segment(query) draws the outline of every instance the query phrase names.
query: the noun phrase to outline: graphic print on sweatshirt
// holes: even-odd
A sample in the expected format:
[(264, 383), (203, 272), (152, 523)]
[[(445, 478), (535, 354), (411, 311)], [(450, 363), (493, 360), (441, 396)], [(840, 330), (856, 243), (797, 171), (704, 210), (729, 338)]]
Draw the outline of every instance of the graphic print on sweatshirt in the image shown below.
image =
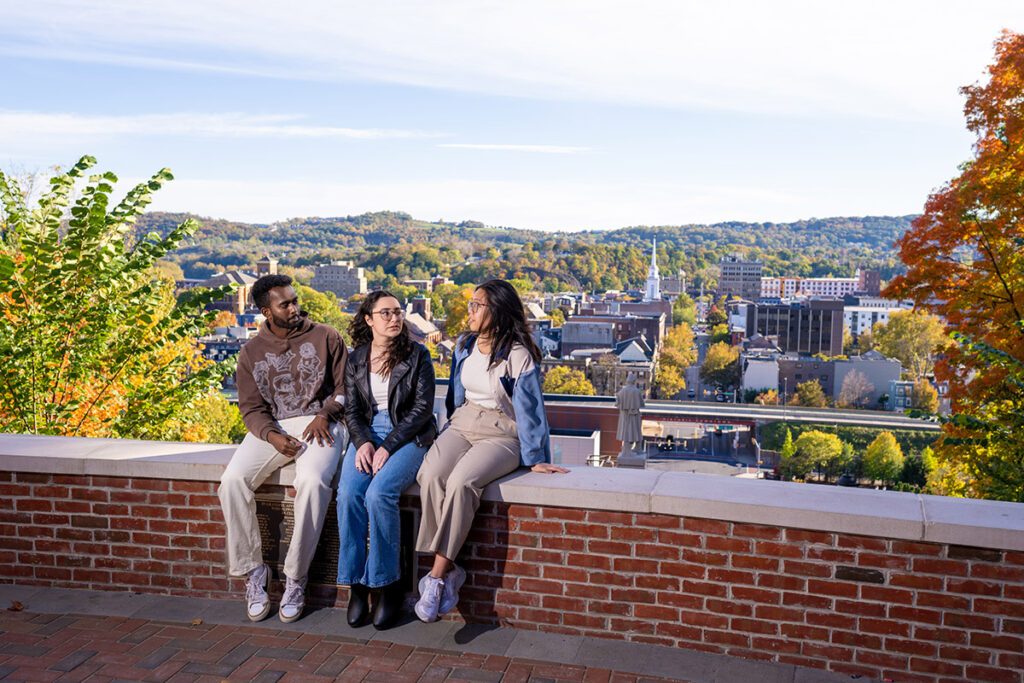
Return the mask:
[(300, 360), (293, 366), (297, 356), (291, 349), (284, 354), (267, 353), (264, 360), (255, 362), (253, 366), (253, 376), (262, 397), (273, 406), (275, 418), (281, 419), (319, 412), (322, 407), (321, 401), (314, 401), (313, 397), (323, 377), (324, 362), (317, 356), (313, 343), (302, 343), (299, 349)]

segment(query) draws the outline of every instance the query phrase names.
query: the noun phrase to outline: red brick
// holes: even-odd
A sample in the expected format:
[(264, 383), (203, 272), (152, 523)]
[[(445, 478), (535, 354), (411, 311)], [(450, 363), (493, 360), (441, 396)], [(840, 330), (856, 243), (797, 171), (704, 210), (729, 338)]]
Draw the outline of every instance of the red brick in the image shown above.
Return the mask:
[(756, 581), (755, 574), (751, 572), (718, 568), (709, 568), (707, 575), (708, 580), (728, 584), (740, 584), (755, 585)]
[(854, 598), (858, 597), (859, 589), (858, 584), (846, 582), (834, 581), (824, 581), (812, 579), (807, 581), (807, 591), (812, 594), (825, 595), (840, 597)]
[(728, 522), (698, 518), (684, 518), (682, 527), (686, 530), (704, 534), (712, 534), (722, 536), (728, 536), (730, 533), (730, 525)]
[(978, 647), (999, 650), (1006, 650), (1014, 652), (1019, 652), (1024, 651), (1024, 638), (1007, 635), (998, 635), (976, 632), (970, 633), (970, 645), (973, 647)]
[(933, 593), (921, 591), (917, 593), (916, 602), (917, 606), (930, 607), (935, 607), (949, 610), (968, 611), (970, 608), (970, 601), (968, 598), (952, 595), (945, 593)]
[(170, 489), (170, 483), (168, 480), (135, 478), (131, 480), (131, 488), (138, 490), (167, 491)]
[(110, 551), (109, 544), (77, 542), (73, 544), (73, 551), (78, 554), (95, 555), (109, 555)]
[(656, 633), (682, 639), (691, 642), (701, 642), (703, 638), (701, 629), (676, 623), (665, 623), (663, 622), (656, 625)]
[(190, 494), (188, 500), (188, 505), (193, 506), (211, 508), (221, 514), (220, 505), (219, 497), (215, 495), (197, 494)]
[(588, 521), (596, 524), (619, 525), (631, 525), (633, 522), (633, 515), (629, 513), (594, 510), (589, 510), (587, 516)]
[(615, 541), (589, 540), (586, 545), (586, 550), (591, 553), (595, 553), (603, 555), (625, 556), (627, 557), (633, 554), (632, 552), (633, 548), (629, 543)]
[(738, 647), (749, 647), (751, 636), (744, 633), (738, 633), (727, 631), (704, 630), (704, 641)]
[(142, 517), (150, 519), (164, 519), (169, 518), (170, 508), (162, 506), (142, 505), (132, 505), (130, 509), (130, 514), (135, 517)]
[(834, 608), (837, 612), (862, 616), (882, 618), (886, 616), (886, 605), (877, 603), (842, 600), (837, 599), (834, 604)]
[(176, 507), (171, 509), (171, 518), (175, 520), (190, 521), (200, 521), (204, 522), (210, 520), (210, 515), (209, 510), (203, 508), (181, 507)]
[(777, 572), (779, 568), (780, 563), (779, 559), (744, 555), (737, 555), (735, 554), (731, 556), (731, 564), (733, 568), (750, 569)]
[(897, 589), (880, 586), (864, 584), (860, 588), (860, 599), (907, 605), (913, 604), (914, 593), (908, 590)]
[(699, 548), (703, 547), (705, 537), (697, 534), (687, 533), (683, 533), (659, 529), (657, 533), (658, 542), (666, 545), (690, 548)]
[(833, 628), (853, 630), (856, 628), (857, 619), (851, 616), (829, 612), (822, 613), (809, 611), (805, 615), (805, 620), (808, 624)]
[(1024, 584), (1009, 584), (1005, 586), (1004, 595), (1004, 599), (1024, 602)]
[(51, 475), (47, 474), (22, 472), (16, 472), (16, 479), (18, 483), (43, 484), (51, 483)]
[(805, 591), (807, 584), (807, 580), (803, 578), (779, 574), (775, 575), (771, 574), (763, 574), (758, 576), (757, 586), (786, 590), (799, 591)]
[(652, 542), (656, 540), (657, 535), (657, 531), (653, 529), (641, 527), (612, 527), (610, 537), (615, 540), (619, 540), (635, 542)]
[(565, 625), (596, 629), (605, 629), (605, 618), (596, 616), (576, 613), (564, 613), (562, 616), (562, 623)]
[[(549, 508), (528, 508), (538, 510), (545, 519), (571, 521), (583, 521), (586, 517), (586, 511), (581, 509), (555, 508), (547, 507)], [(537, 515), (535, 514), (531, 515), (516, 515), (519, 516), (527, 516), (532, 517)]]
[(565, 522), (564, 525), (566, 535), (590, 538), (606, 539), (610, 536), (608, 527), (603, 525)]
[(823, 658), (829, 661), (833, 666), (837, 663), (853, 661), (853, 650), (846, 648), (830, 644), (822, 644), (806, 641), (801, 644), (801, 654), (806, 656)]
[(661, 529), (676, 529), (681, 528), (682, 522), (681, 518), (672, 515), (650, 514), (646, 514), (636, 513), (634, 524), (642, 526), (649, 526)]
[(782, 594), (782, 604), (789, 606), (798, 606), (806, 608), (825, 610), (831, 610), (833, 603), (831, 598), (803, 593), (797, 592), (786, 592)]
[[(655, 625), (649, 622), (631, 619), (611, 618), (609, 621), (609, 629), (616, 633), (625, 634), (633, 634), (638, 633), (653, 634)], [(539, 667), (534, 669), (535, 674)]]
[(692, 536), (698, 541), (688, 545), (695, 547), (700, 547), (699, 539), (704, 537), (704, 545), (708, 550), (721, 551), (729, 553), (741, 553), (748, 554), (752, 552), (753, 542), (747, 539), (715, 536)]
[(998, 614), (1013, 617), (1019, 617), (1022, 613), (1022, 605), (1002, 600), (991, 600), (983, 598), (975, 598), (973, 601), (973, 611), (989, 614)]
[(111, 575), (109, 571), (91, 569), (87, 568), (75, 568), (73, 571), (73, 580), (76, 582), (96, 583), (109, 584)]
[(633, 588), (619, 587), (611, 588), (611, 600), (627, 602), (635, 604), (654, 604), (656, 593), (653, 591)]
[(998, 664), (1000, 667), (1009, 668), (1020, 670), (1024, 670), (1024, 654), (1004, 653), (1006, 652), (998, 654)]
[(943, 628), (938, 628), (915, 625), (914, 630), (914, 638), (922, 640), (933, 641), (943, 643), (951, 643), (965, 645), (967, 644), (967, 634), (963, 631), (957, 629)]
[(967, 563), (963, 561), (947, 560), (928, 558), (913, 558), (912, 568), (915, 573), (936, 574), (947, 576), (967, 576)]
[(784, 560), (784, 573), (823, 578), (832, 576), (832, 568), (830, 565), (790, 560)]
[(827, 642), (829, 633), (827, 629), (802, 624), (790, 623), (783, 623), (780, 627), (782, 635), (789, 639), (800, 640), (814, 640)]
[(833, 545), (834, 538), (833, 534), (825, 532), (799, 529), (785, 529), (785, 537), (787, 541), (796, 542), (802, 542), (823, 545)]
[[(31, 515), (31, 522), (38, 525), (57, 527), (62, 527), (69, 526), (71, 522), (71, 517), (67, 514), (55, 514), (36, 512)], [(68, 529), (56, 528), (55, 533), (59, 538), (62, 531), (74, 531), (83, 534), (89, 534), (88, 530)], [(17, 522), (23, 525), (28, 523), (28, 520), (22, 521)]]
[[(864, 617), (858, 621), (859, 629), (865, 632), (891, 636), (900, 636), (906, 638), (910, 636), (910, 625), (908, 624), (890, 619), (876, 619)], [(894, 666), (892, 665), (883, 665), (886, 666)]]
[(543, 548), (567, 551), (582, 551), (586, 548), (584, 539), (570, 537), (540, 537), (540, 544)]
[(775, 621), (804, 622), (804, 611), (796, 609), (778, 606), (762, 605), (758, 605), (755, 609), (755, 618)]
[(168, 562), (172, 562), (176, 563), (186, 561), (190, 559), (190, 551), (183, 549), (179, 549), (155, 547), (150, 549), (150, 555), (153, 559)]
[(121, 490), (111, 491), (109, 495), (110, 502), (115, 503), (144, 503), (147, 498), (147, 494), (141, 491)]
[(53, 510), (53, 502), (49, 500), (28, 498), (20, 498), (15, 500), (15, 506), (18, 511), (33, 512), (49, 512)]
[(780, 600), (780, 595), (778, 591), (746, 586), (731, 586), (730, 591), (733, 599), (764, 604), (779, 604)]
[(723, 553), (716, 553), (685, 548), (681, 552), (681, 559), (685, 562), (710, 566), (723, 567), (728, 564), (729, 556)]
[(671, 593), (657, 593), (658, 604), (692, 610), (698, 610), (702, 609), (705, 601), (705, 597), (687, 594)]
[(522, 549), (521, 554), (522, 561), (546, 564), (561, 564), (563, 556), (562, 553), (548, 550), (528, 549)]
[[(993, 633), (996, 629), (996, 620), (992, 617), (984, 616), (973, 614), (960, 614), (952, 612), (947, 612), (943, 614), (943, 624), (949, 627), (962, 628), (988, 631)], [(1004, 632), (1013, 632), (1008, 627), (1012, 622), (1009, 620), (1003, 620), (1002, 626)], [(1024, 633), (1024, 626), (1019, 632)]]
[(658, 562), (654, 560), (643, 559), (624, 557), (616, 557), (612, 559), (614, 571), (628, 573), (649, 573), (653, 574), (658, 572)]
[(681, 583), (679, 578), (664, 576), (659, 574), (655, 576), (643, 575), (639, 575), (635, 577), (635, 585), (639, 588), (643, 588), (657, 590), (668, 590), (679, 591)]
[(581, 599), (569, 598), (558, 595), (541, 595), (541, 602), (542, 606), (547, 609), (557, 610), (561, 612), (571, 612), (586, 613), (586, 602)]
[(56, 530), (47, 526), (21, 525), (13, 528), (17, 531), (17, 536), (25, 538), (42, 539), (54, 538)]
[(903, 574), (895, 573), (890, 575), (888, 583), (892, 586), (923, 590), (939, 591), (943, 590), (943, 579), (939, 577), (927, 576), (921, 576), (913, 574)]
[(732, 536), (747, 537), (751, 538), (776, 540), (781, 538), (782, 531), (779, 527), (742, 523), (734, 523), (732, 531)]
[(910, 639), (885, 638), (885, 650), (899, 652), (911, 655), (917, 655), (934, 658), (938, 647), (933, 643)]
[[(533, 506), (517, 504), (508, 505), (503, 514), (498, 516), (521, 518), (535, 518), (539, 516), (539, 508)], [(548, 508), (553, 510), (556, 508)]]
[(683, 580), (682, 589), (684, 593), (725, 598), (728, 595), (729, 587), (720, 583), (709, 582), (689, 580)]
[(735, 617), (730, 620), (729, 625), (732, 630), (771, 635), (777, 635), (779, 632), (779, 625), (774, 623), (744, 618)]
[(910, 564), (910, 558), (904, 556), (864, 552), (858, 553), (857, 562), (858, 566), (906, 570)]
[(1020, 680), (1020, 673), (1016, 671), (978, 665), (968, 665), (966, 668), (966, 678), (973, 681), (982, 681), (990, 683), (1018, 683)]
[(542, 574), (544, 578), (549, 579), (566, 582), (572, 582), (585, 583), (589, 578), (589, 574), (586, 570), (552, 565), (547, 565), (542, 568)]
[(837, 547), (850, 548), (867, 550), (879, 552), (885, 552), (887, 549), (887, 542), (883, 539), (861, 536), (837, 535)]
[(589, 584), (566, 584), (564, 591), (566, 596), (579, 597), (600, 600), (608, 600), (610, 595), (610, 589), (604, 586)]
[(629, 586), (633, 584), (633, 575), (620, 572), (590, 570), (590, 581), (592, 585), (595, 584), (605, 586)]
[(639, 604), (633, 606), (633, 615), (638, 618), (643, 619), (648, 619), (656, 621), (662, 621), (673, 622), (677, 621), (680, 613), (679, 608), (661, 605)]
[(957, 677), (962, 677), (964, 669), (963, 665), (953, 663), (949, 662), (925, 660), (916, 658), (912, 658), (910, 664), (910, 668), (915, 671), (919, 671), (925, 673)]
[(562, 533), (562, 523), (555, 521), (532, 519), (523, 519), (518, 521), (517, 528), (520, 532), (527, 533), (531, 533), (557, 535)]
[(217, 486), (215, 482), (175, 480), (171, 480), (171, 490), (194, 493), (211, 493), (215, 491)]
[(634, 554), (639, 557), (673, 560), (679, 559), (680, 553), (678, 548), (666, 545), (649, 544), (637, 543), (634, 548)]
[(970, 569), (970, 576), (973, 578), (986, 579), (1009, 582), (1020, 584), (1024, 583), (1024, 567), (1015, 567), (1000, 565), (989, 564), (974, 562)]
[(829, 547), (811, 547), (806, 549), (805, 558), (808, 560), (816, 560), (835, 563), (846, 564), (854, 564), (856, 560), (856, 553), (850, 550), (840, 550)]
[(882, 639), (876, 636), (865, 635), (859, 631), (832, 631), (832, 642), (842, 645), (850, 645), (857, 647), (873, 650), (882, 650)]
[[(128, 559), (115, 557), (96, 557), (93, 561), (93, 567), (99, 569), (115, 569), (126, 570), (131, 567), (131, 563)], [(181, 571), (182, 568), (175, 567), (175, 571)]]
[(753, 606), (729, 600), (725, 600), (709, 598), (705, 600), (705, 608), (710, 611), (720, 614), (728, 614), (728, 615), (749, 617), (753, 616)]
[(32, 496), (38, 498), (68, 498), (70, 491), (68, 487), (64, 486), (51, 485), (40, 485), (32, 487)]
[(988, 664), (992, 663), (992, 653), (975, 648), (949, 645), (944, 645), (939, 647), (939, 657), (944, 660), (948, 660), (963, 661), (984, 664)]
[(890, 605), (888, 609), (888, 614), (889, 618), (907, 622), (918, 622), (936, 625), (941, 624), (942, 612), (935, 610), (922, 609), (898, 605)]
[(786, 652), (795, 654), (800, 652), (800, 644), (783, 638), (775, 638), (756, 636), (751, 636), (751, 647), (766, 653), (775, 653)]
[(631, 605), (615, 602), (591, 601), (588, 604), (588, 611), (594, 613), (625, 616), (631, 615)]
[(859, 650), (856, 654), (856, 660), (858, 663), (875, 666), (887, 667), (895, 669), (904, 670), (908, 667), (909, 661), (909, 657), (900, 655), (863, 650)]
[(34, 570), (34, 574), (37, 579), (44, 579), (67, 582), (72, 579), (72, 570), (67, 568), (50, 567), (36, 566)]

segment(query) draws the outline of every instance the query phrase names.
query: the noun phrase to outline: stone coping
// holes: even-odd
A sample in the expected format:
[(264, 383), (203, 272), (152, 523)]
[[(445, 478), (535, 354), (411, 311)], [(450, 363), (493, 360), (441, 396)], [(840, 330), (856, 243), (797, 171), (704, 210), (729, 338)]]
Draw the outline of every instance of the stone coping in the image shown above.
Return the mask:
[[(492, 484), (484, 491), (484, 499), (519, 504), (682, 516), (908, 540), (1024, 551), (1024, 504), (979, 500), (667, 471), (574, 467), (568, 475), (546, 475), (520, 470)], [(0, 434), (0, 471), (217, 481), (235, 446), (150, 441)], [(294, 467), (284, 467), (267, 482), (287, 486), (292, 480)]]

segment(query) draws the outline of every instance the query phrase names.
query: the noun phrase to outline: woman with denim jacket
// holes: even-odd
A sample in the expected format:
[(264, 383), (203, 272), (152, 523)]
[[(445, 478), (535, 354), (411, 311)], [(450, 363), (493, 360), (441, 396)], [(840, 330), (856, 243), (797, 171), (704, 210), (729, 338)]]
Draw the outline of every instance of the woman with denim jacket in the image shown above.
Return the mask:
[(468, 332), (461, 337), (454, 353), (446, 405), (449, 421), (425, 457), (416, 479), (420, 485), (422, 514), (416, 547), (421, 552), (433, 554), (432, 570), (419, 581), (420, 597), (414, 609), (421, 621), (432, 622), (455, 607), (466, 574), (454, 561), (468, 534), (479, 505), (481, 492), (488, 484), (523, 465), (542, 473), (565, 473), (569, 470), (550, 464), (549, 430), (544, 407), (538, 364), (541, 354), (530, 334), (522, 303), (514, 287), (502, 280), (488, 280), (477, 287), (468, 308)]
[(426, 348), (412, 341), (399, 301), (388, 292), (371, 292), (360, 306), (349, 327), (354, 346), (345, 371), (345, 417), (351, 441), (342, 463), (337, 499), (340, 545), (337, 583), (351, 586), (347, 618), (350, 626), (360, 626), (369, 619), (369, 590), (380, 588), (372, 618), (375, 627), (382, 630), (393, 624), (401, 609), (399, 496), (414, 480), (424, 454), (437, 435), (433, 411), (435, 384), (432, 361)]

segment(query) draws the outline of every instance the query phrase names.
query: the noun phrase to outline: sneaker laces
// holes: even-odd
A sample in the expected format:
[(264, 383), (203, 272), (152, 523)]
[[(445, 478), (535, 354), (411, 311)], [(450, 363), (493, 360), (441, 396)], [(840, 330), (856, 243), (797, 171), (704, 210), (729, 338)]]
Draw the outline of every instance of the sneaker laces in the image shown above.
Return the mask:
[(267, 602), (267, 593), (263, 586), (263, 573), (257, 570), (251, 573), (246, 580), (246, 598), (248, 603), (262, 603)]
[(423, 597), (427, 602), (439, 602), (444, 585), (443, 579), (436, 579), (432, 580), (427, 580)]
[(304, 602), (304, 592), (306, 580), (296, 581), (287, 576), (286, 587), (280, 603), (294, 605)]

